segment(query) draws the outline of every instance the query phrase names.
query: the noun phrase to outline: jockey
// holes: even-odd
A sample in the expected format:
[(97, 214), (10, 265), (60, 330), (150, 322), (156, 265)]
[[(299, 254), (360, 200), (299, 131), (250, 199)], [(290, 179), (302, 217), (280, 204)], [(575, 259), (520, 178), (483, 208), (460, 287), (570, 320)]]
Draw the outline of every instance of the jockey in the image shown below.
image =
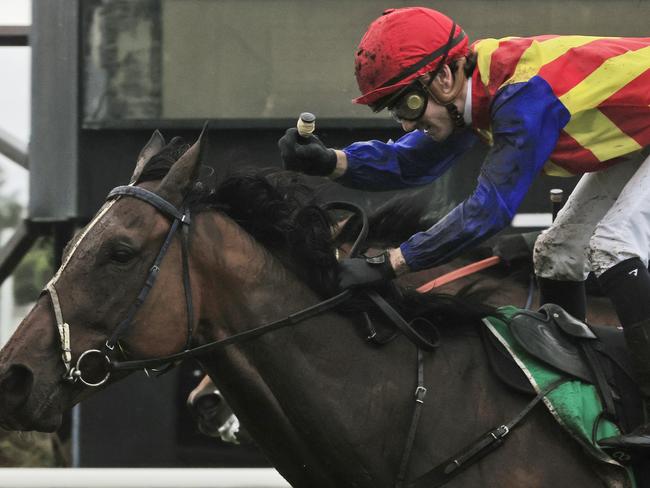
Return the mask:
[[(615, 38), (547, 35), (528, 38), (481, 39), (470, 46), (462, 28), (442, 13), (427, 8), (413, 7), (387, 10), (369, 26), (355, 54), (355, 74), (362, 95), (353, 101), (378, 112), (386, 108), (408, 133), (394, 142), (367, 141), (355, 143), (339, 151), (329, 148), (313, 135), (300, 142), (296, 129), (289, 129), (278, 143), (285, 168), (328, 177), (346, 186), (367, 190), (390, 190), (427, 184), (441, 175), (478, 140), (490, 146), (473, 193), (436, 224), (376, 258), (349, 258), (340, 263), (340, 284), (342, 288), (374, 284), (406, 273), (441, 265), (508, 226), (535, 178), (541, 173), (559, 176), (584, 175), (550, 228), (538, 237), (534, 251), (534, 263), (543, 302), (557, 303), (582, 320), (585, 316), (585, 279), (592, 270), (615, 306), (636, 366), (642, 391), (650, 397), (650, 274), (647, 266), (650, 247), (650, 160), (647, 149), (650, 142), (650, 38)], [(650, 426), (610, 441), (610, 445), (650, 447)]]

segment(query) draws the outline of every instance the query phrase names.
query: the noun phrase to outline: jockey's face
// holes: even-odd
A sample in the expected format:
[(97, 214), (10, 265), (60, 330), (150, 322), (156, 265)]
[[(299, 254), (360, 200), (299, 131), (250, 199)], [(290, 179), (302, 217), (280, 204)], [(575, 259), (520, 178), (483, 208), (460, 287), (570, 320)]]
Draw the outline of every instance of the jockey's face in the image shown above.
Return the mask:
[[(401, 120), (400, 122), (404, 131), (409, 132), (417, 129), (421, 130), (430, 137), (439, 142), (446, 140), (456, 128), (446, 108), (429, 97), (426, 109), (421, 117), (415, 120)], [(453, 76), (449, 68), (446, 64), (433, 82), (445, 89), (450, 89), (453, 84)], [(430, 80), (422, 80), (426, 83)]]
[(426, 109), (422, 117), (414, 121), (402, 121), (401, 124), (404, 131), (409, 132), (416, 129), (422, 130), (423, 132), (436, 141), (441, 142), (447, 139), (451, 134), (455, 127), (447, 110), (444, 106), (438, 104), (434, 101), (430, 100)]

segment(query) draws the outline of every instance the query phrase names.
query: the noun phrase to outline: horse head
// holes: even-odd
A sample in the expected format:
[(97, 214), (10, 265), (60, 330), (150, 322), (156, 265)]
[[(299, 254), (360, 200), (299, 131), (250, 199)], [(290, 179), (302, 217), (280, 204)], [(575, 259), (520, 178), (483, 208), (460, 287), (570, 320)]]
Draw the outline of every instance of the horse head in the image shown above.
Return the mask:
[[(157, 130), (141, 151), (129, 187), (109, 198), (90, 223), (74, 237), (65, 249), (62, 264), (33, 307), (0, 353), (0, 426), (8, 429), (54, 431), (60, 425), (62, 413), (93, 391), (88, 385), (109, 383), (126, 374), (116, 375), (104, 382), (109, 354), (119, 357), (148, 357), (163, 356), (182, 349), (188, 341), (188, 330), (177, 325), (188, 321), (183, 281), (178, 278), (182, 273), (180, 238), (170, 237), (168, 251), (162, 258), (158, 272), (150, 269), (170, 231), (170, 217), (145, 201), (127, 196), (134, 188), (165, 201), (175, 208), (180, 206), (193, 185), (200, 163), (201, 138), (176, 161), (163, 179), (138, 183), (144, 167), (166, 146), (162, 136)], [(153, 274), (159, 283), (169, 280), (169, 286), (153, 286), (149, 298), (139, 306), (133, 305)]]

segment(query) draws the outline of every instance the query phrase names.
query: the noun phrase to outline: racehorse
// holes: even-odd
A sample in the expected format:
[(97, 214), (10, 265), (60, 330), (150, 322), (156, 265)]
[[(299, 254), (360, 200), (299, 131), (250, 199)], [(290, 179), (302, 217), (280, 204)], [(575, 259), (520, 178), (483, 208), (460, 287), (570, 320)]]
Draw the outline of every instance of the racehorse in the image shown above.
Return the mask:
[[(251, 174), (223, 179), (213, 192), (195, 182), (201, 162), (201, 139), (186, 151), (175, 139), (167, 146), (158, 132), (141, 151), (130, 185), (117, 188), (89, 225), (66, 247), (63, 264), (0, 354), (0, 426), (11, 429), (53, 431), (60, 425), (62, 413), (95, 391), (124, 377), (131, 369), (121, 365), (159, 364), (157, 357), (173, 362), (175, 352), (192, 349), (262, 450), (285, 478), (295, 487), (375, 487), (405, 486), (485, 432), (517, 415), (531, 399), (509, 390), (490, 373), (477, 331), (481, 318), (494, 310), (459, 298), (397, 294), (392, 304), (409, 318), (420, 316), (438, 324), (440, 347), (423, 356), (423, 368), (419, 379), (417, 346), (402, 336), (380, 348), (365, 341), (365, 325), (351, 304), (322, 307), (323, 298), (336, 293), (336, 260), (328, 215), (318, 207), (304, 202), (300, 190), (268, 175)], [(450, 487), (487, 487), (626, 486), (625, 475), (617, 468), (596, 463), (558, 426), (547, 411), (538, 406), (501, 446), (446, 483)], [(417, 405), (423, 405), (410, 456), (403, 456)], [(195, 349), (221, 339), (220, 348)], [(395, 482), (402, 473), (408, 482)]]

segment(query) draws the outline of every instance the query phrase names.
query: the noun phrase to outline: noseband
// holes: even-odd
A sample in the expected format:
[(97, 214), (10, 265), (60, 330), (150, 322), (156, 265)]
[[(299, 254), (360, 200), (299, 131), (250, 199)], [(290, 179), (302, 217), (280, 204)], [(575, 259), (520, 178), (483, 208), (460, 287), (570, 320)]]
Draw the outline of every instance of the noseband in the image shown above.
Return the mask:
[[(187, 337), (185, 349), (189, 348), (192, 341), (193, 323), (193, 307), (189, 273), (189, 237), (190, 215), (189, 208), (178, 209), (166, 200), (152, 192), (143, 188), (129, 185), (115, 187), (107, 197), (108, 203), (79, 238), (59, 271), (43, 291), (49, 293), (54, 311), (59, 332), (62, 352), (62, 359), (66, 370), (63, 377), (68, 382), (79, 381), (88, 387), (100, 386), (107, 382), (111, 374), (113, 361), (111, 357), (116, 346), (129, 328), (135, 316), (147, 297), (156, 280), (160, 270), (160, 265), (169, 248), (175, 234), (180, 228), (182, 255), (183, 281), (187, 313)], [(171, 219), (172, 223), (165, 239), (148, 273), (145, 283), (127, 312), (125, 317), (118, 325), (105, 343), (102, 349), (90, 349), (80, 354), (75, 365), (72, 364), (72, 356), (70, 344), (70, 332), (68, 323), (64, 320), (55, 284), (61, 272), (80, 243), (88, 232), (120, 196), (130, 196), (146, 202)], [(93, 356), (98, 356), (100, 360), (105, 362), (106, 373), (101, 379), (94, 381), (84, 376), (83, 364)]]

